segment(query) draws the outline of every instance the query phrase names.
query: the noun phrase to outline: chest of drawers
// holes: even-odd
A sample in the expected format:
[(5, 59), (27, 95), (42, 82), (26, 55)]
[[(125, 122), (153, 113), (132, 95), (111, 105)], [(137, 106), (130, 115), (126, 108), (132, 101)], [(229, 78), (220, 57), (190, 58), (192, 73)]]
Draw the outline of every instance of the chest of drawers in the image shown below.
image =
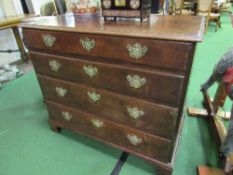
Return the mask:
[(176, 149), (179, 141), (180, 132), (182, 127), (184, 102), (195, 49), (196, 43), (202, 39), (203, 27), (203, 19), (199, 17), (190, 17), (152, 16), (149, 22), (142, 23), (121, 21), (115, 22), (105, 22), (101, 20), (89, 21), (79, 21), (72, 15), (54, 17), (38, 18), (28, 23), (22, 24), (24, 40), (29, 49), (31, 58), (43, 93), (49, 114), (49, 124), (54, 131), (58, 131), (62, 128), (67, 128), (118, 148), (141, 157), (153, 163), (159, 167), (160, 174), (171, 174), (172, 172)]

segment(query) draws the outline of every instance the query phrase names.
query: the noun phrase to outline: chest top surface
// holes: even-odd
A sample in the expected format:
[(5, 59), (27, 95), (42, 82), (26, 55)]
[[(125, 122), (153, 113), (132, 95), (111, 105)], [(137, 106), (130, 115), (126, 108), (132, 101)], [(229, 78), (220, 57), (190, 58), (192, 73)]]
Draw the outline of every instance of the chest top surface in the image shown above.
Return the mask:
[(76, 15), (70, 14), (51, 17), (39, 17), (28, 20), (21, 24), (20, 27), (24, 28), (37, 29), (59, 31), (73, 32), (95, 34), (99, 34), (119, 36), (139, 37), (144, 38), (162, 39), (169, 40), (185, 41), (198, 42), (202, 40), (204, 28), (204, 18), (197, 16), (165, 16), (151, 15), (150, 20), (143, 22), (136, 22), (131, 20), (127, 20), (114, 22), (115, 21), (104, 21), (103, 19), (89, 20), (83, 20), (77, 19)]

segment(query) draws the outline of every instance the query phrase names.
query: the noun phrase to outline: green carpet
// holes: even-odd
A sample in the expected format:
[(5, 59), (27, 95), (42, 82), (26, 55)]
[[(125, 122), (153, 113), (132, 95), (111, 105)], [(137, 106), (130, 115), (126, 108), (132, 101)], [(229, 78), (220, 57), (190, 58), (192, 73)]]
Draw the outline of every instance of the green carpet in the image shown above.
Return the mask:
[[(3, 85), (3, 89), (0, 92), (0, 175), (75, 175), (109, 175), (121, 155), (121, 151), (83, 136), (64, 130), (59, 134), (52, 132), (49, 128), (47, 121), (48, 116), (34, 72), (31, 72), (18, 79)], [(187, 106), (201, 107), (202, 94), (199, 91), (201, 82), (202, 84), (211, 73), (214, 66), (218, 59), (227, 49), (233, 45), (233, 31), (230, 20), (229, 15), (222, 15), (222, 28), (215, 32), (213, 23), (206, 34), (202, 43), (198, 44), (195, 56), (186, 102)], [(217, 166), (216, 159), (217, 154), (213, 143), (204, 120), (200, 119), (186, 117), (178, 152), (173, 175), (195, 175), (197, 166), (201, 164), (215, 166)], [(134, 156), (129, 156), (119, 175), (154, 175), (154, 170), (153, 166), (139, 158)], [(230, 111), (230, 101), (228, 100), (226, 106), (226, 110)], [(216, 86), (211, 89), (211, 94), (213, 94)]]

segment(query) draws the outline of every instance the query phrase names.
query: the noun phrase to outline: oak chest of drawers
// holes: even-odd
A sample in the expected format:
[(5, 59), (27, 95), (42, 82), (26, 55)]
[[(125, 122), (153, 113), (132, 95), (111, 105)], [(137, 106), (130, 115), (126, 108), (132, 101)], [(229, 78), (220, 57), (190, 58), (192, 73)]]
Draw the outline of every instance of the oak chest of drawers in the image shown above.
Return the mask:
[(71, 15), (54, 17), (38, 18), (22, 25), (24, 40), (29, 50), (45, 100), (49, 114), (49, 124), (53, 130), (58, 131), (63, 127), (81, 133), (130, 153), (137, 155), (159, 166), (160, 174), (171, 174), (182, 125), (184, 102), (196, 44), (196, 42), (201, 41), (203, 30), (203, 19), (199, 17), (193, 17), (151, 16), (150, 21), (144, 23), (120, 21), (116, 22), (104, 22), (100, 19), (95, 21), (80, 21)]

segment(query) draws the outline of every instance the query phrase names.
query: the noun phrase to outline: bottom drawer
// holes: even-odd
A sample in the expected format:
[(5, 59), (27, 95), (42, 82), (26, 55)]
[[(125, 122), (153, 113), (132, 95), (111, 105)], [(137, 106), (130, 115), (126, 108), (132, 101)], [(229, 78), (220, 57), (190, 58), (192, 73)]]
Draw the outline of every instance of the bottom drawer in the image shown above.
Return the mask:
[(171, 156), (171, 141), (136, 130), (127, 127), (123, 125), (120, 125), (98, 117), (79, 111), (78, 111), (50, 101), (46, 101), (47, 106), (51, 120), (58, 123), (58, 127), (71, 129), (71, 130), (83, 133), (90, 136), (109, 144), (122, 149), (127, 152), (134, 153), (147, 159), (154, 159), (165, 162), (170, 162)]

